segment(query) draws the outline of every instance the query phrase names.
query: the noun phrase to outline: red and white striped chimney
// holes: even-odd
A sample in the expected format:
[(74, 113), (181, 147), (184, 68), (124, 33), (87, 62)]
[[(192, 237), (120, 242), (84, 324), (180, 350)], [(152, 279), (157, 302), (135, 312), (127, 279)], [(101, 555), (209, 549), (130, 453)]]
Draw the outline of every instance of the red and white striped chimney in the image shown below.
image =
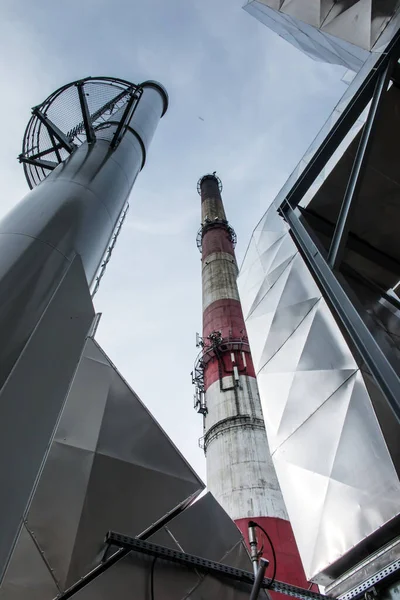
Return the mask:
[[(196, 240), (202, 254), (203, 334), (198, 343), (202, 348), (195, 367), (193, 379), (196, 385), (195, 406), (204, 418), (204, 450), (206, 458), (208, 488), (237, 525), (248, 543), (248, 524), (251, 519), (266, 529), (275, 547), (277, 567), (276, 578), (304, 588), (307, 584), (295, 541), (275, 472), (269, 450), (256, 379), (236, 282), (238, 271), (234, 250), (236, 239), (234, 231), (227, 221), (221, 196), (222, 183), (215, 173), (201, 178), (198, 183), (198, 191), (201, 196), (202, 224)], [(264, 553), (272, 564), (272, 559), (267, 540), (264, 540)], [(257, 533), (260, 543), (263, 534)]]

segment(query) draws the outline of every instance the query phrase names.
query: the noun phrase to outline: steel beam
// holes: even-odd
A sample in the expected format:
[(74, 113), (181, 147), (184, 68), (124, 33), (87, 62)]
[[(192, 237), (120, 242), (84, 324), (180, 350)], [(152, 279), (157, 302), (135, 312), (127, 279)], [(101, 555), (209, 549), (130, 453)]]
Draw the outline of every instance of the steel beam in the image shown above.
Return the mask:
[(400, 379), (372, 334), (337, 279), (335, 275), (315, 244), (294, 210), (287, 204), (279, 209), (289, 225), (291, 235), (304, 258), (316, 281), (323, 292), (325, 297), (334, 308), (334, 312), (349, 335), (359, 354), (371, 373), (384, 395), (398, 421), (400, 421)]
[[(398, 280), (400, 277), (400, 262), (391, 256), (383, 252), (350, 231), (347, 240), (347, 248), (379, 266), (383, 269), (391, 272), (394, 276), (398, 275)], [(306, 221), (310, 226), (312, 230), (323, 235), (330, 239), (332, 238), (335, 226), (332, 222), (308, 207), (304, 208), (299, 206), (297, 208), (305, 218)]]
[(86, 137), (89, 144), (94, 143), (96, 139), (91, 120), (85, 93), (84, 88), (84, 83), (81, 81), (76, 84), (81, 108)]
[(118, 562), (127, 556), (131, 551), (121, 548), (107, 559), (102, 562), (91, 571), (74, 584), (64, 592), (58, 595), (54, 600), (67, 600), (72, 597), (82, 589)]
[(120, 121), (117, 127), (113, 137), (110, 143), (110, 148), (115, 148), (119, 143), (123, 135), (125, 126), (129, 124), (136, 106), (141, 94), (141, 89), (132, 92), (130, 97), (126, 105), (124, 112)]
[[(254, 586), (255, 578), (252, 573), (203, 558), (154, 544), (137, 538), (133, 538), (113, 532), (108, 532), (106, 539), (107, 543), (130, 551), (139, 553), (165, 560), (183, 566), (187, 568), (191, 568), (211, 576), (243, 584)], [(321, 594), (304, 589), (278, 581), (273, 581), (271, 586), (271, 580), (266, 578), (261, 582), (260, 589), (268, 589), (297, 598), (301, 600), (327, 600), (327, 597)]]
[(49, 161), (41, 159), (36, 159), (32, 157), (26, 157), (20, 154), (19, 158), (19, 162), (22, 163), (31, 164), (35, 166), (50, 170), (53, 170), (57, 167), (59, 163), (53, 161)]
[(35, 116), (43, 123), (48, 130), (61, 145), (61, 146), (71, 154), (76, 147), (64, 133), (43, 113), (36, 107), (32, 111)]
[(388, 45), (385, 51), (377, 61), (375, 66), (366, 77), (364, 81), (315, 153), (310, 161), (286, 196), (286, 200), (292, 208), (296, 207), (347, 134), (350, 130), (352, 126), (369, 102), (373, 93), (374, 88), (382, 70), (385, 70), (392, 57), (397, 58), (400, 52), (400, 29)]
[(351, 172), (342, 203), (328, 254), (327, 260), (332, 269), (338, 269), (342, 261), (347, 241), (351, 219), (362, 182), (371, 147), (371, 143), (376, 126), (376, 120), (382, 101), (382, 99), (387, 89), (393, 65), (392, 59), (386, 67), (379, 75), (376, 84), (371, 104), (365, 124), (363, 128), (358, 148), (354, 160)]
[(61, 148), (62, 148), (61, 144), (56, 143), (54, 147), (51, 147), (47, 149), (41, 151), (36, 154), (29, 155), (28, 158), (35, 159), (39, 158), (48, 154), (55, 152)]

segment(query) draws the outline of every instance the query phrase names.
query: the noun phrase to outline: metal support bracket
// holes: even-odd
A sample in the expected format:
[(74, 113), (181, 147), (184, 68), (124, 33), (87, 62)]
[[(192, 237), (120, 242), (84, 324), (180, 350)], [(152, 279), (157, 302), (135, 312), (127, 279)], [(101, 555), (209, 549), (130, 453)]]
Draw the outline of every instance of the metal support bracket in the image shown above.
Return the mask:
[(71, 153), (73, 152), (76, 146), (70, 140), (46, 115), (39, 110), (39, 108), (35, 107), (32, 112), (45, 126), (48, 130), (60, 144), (64, 149)]
[(77, 87), (84, 125), (87, 141), (90, 145), (96, 141), (96, 137), (93, 128), (86, 97), (84, 89), (84, 83), (79, 81), (76, 85)]

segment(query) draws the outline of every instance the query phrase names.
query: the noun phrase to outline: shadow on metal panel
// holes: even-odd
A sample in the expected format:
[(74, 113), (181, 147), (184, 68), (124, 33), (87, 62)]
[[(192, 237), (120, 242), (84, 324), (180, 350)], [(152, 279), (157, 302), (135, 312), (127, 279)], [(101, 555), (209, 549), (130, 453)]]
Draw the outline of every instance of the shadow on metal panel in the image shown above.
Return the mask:
[(80, 258), (76, 257), (66, 272), (37, 325), (23, 349), (0, 393), (0, 471), (2, 475), (0, 501), (0, 576), (18, 533), (37, 477), (60, 414), (88, 332), (94, 317), (94, 311)]
[[(163, 545), (172, 549), (194, 554), (239, 569), (250, 570), (251, 563), (241, 535), (238, 529), (212, 495), (208, 493), (168, 523), (159, 531), (149, 538), (151, 542)], [(172, 600), (182, 600), (189, 597), (193, 600), (211, 599), (226, 600), (240, 600), (249, 597), (249, 586), (241, 586), (236, 582), (219, 579), (157, 558), (154, 564), (153, 589), (155, 599)], [(154, 558), (146, 555), (133, 552), (103, 574), (74, 596), (75, 600), (123, 600), (134, 591), (134, 597), (140, 600), (150, 598), (151, 586), (151, 574)]]
[(31, 599), (51, 600), (51, 596), (47, 596), (40, 570), (25, 570), (23, 564), (16, 565), (22, 558), (29, 562), (43, 560), (57, 588), (62, 591), (69, 587), (100, 561), (104, 548), (104, 537), (108, 530), (124, 531), (131, 536), (137, 536), (179, 506), (183, 507), (203, 489), (204, 485), (93, 339), (88, 338), (40, 479), (30, 505), (25, 526), (37, 545), (23, 552), (20, 540), (12, 557), (0, 594), (0, 599), (14, 600)]

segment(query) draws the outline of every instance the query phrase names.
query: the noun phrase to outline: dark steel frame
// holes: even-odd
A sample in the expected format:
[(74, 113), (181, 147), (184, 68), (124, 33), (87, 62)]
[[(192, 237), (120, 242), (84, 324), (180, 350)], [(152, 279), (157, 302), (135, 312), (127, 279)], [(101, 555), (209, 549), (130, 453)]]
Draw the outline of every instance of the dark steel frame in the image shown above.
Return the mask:
[(339, 268), (342, 261), (347, 241), (350, 221), (350, 217), (354, 209), (362, 182), (371, 146), (377, 118), (383, 97), (387, 90), (393, 68), (393, 60), (391, 60), (386, 67), (379, 75), (376, 84), (366, 122), (363, 128), (359, 144), (354, 161), (352, 169), (338, 218), (328, 254), (328, 263), (333, 270)]
[[(359, 354), (383, 393), (395, 416), (400, 422), (400, 380), (381, 347), (374, 338), (342, 286), (334, 271), (339, 268), (348, 237), (349, 216), (354, 207), (364, 170), (382, 98), (386, 90), (394, 66), (400, 53), (400, 31), (393, 39), (350, 102), (280, 206), (278, 211), (290, 226), (290, 232), (305, 261), (343, 328), (348, 334)], [(371, 100), (371, 105), (354, 161), (329, 252), (327, 257), (319, 249), (299, 217), (301, 212), (297, 207), (302, 198), (345, 137), (361, 113)]]
[(383, 71), (385, 71), (390, 61), (397, 58), (400, 53), (400, 30), (394, 37), (388, 45), (385, 51), (377, 61), (364, 81), (353, 97), (324, 140), (289, 192), (286, 197), (286, 201), (293, 209), (297, 207), (303, 197), (347, 134), (354, 123), (371, 100), (376, 83)]

